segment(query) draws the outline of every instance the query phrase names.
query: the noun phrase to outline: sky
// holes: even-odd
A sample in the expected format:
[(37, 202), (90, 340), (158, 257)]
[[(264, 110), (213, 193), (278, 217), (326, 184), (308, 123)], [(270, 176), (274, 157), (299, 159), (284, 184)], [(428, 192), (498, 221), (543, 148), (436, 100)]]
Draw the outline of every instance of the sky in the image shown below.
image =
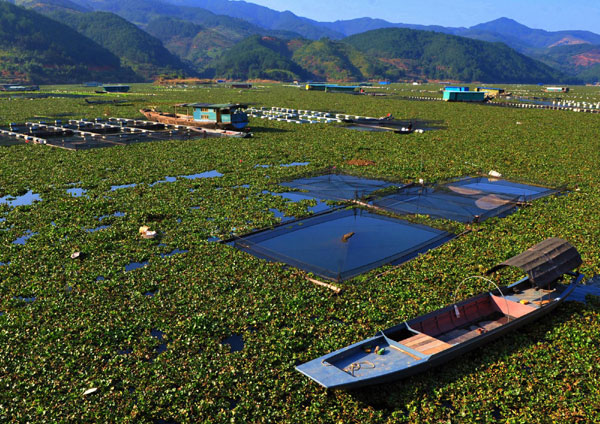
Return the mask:
[(411, 0), (293, 0), (245, 0), (252, 3), (258, 4), (280, 11), (289, 10), (297, 15), (320, 21), (330, 21), (351, 19), (361, 17), (381, 18), (391, 22), (430, 25), (439, 25), (452, 27), (471, 26), (503, 17), (508, 17), (532, 28), (538, 28), (551, 31), (580, 29), (600, 33), (600, 0)]

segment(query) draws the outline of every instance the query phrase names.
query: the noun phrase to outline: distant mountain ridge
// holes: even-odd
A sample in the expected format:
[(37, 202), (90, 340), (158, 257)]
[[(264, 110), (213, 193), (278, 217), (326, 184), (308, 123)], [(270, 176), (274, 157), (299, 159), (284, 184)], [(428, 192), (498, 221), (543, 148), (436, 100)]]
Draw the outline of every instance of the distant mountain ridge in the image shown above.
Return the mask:
[[(584, 75), (586, 81), (593, 80), (600, 70), (599, 56), (596, 44), (600, 45), (600, 35), (584, 31), (551, 32), (531, 29), (510, 19), (504, 18), (467, 28), (394, 24), (380, 19), (362, 18), (349, 21), (321, 22), (299, 17), (290, 12), (279, 12), (243, 1), (215, 0), (9, 0), (41, 12), (67, 25), (105, 48), (120, 60), (120, 66), (135, 71), (137, 77), (147, 80), (162, 74), (217, 76), (232, 79), (312, 79), (334, 81), (445, 79), (462, 81), (503, 82), (580, 82), (579, 75)], [(382, 26), (386, 28), (371, 29), (343, 38), (345, 33)], [(517, 53), (510, 45), (526, 55)]]

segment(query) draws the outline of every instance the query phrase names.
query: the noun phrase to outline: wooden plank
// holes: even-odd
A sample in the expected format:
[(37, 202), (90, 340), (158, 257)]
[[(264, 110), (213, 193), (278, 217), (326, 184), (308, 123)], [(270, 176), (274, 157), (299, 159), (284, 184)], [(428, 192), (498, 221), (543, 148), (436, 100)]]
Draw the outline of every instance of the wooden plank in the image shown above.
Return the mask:
[(440, 352), (453, 346), (441, 340), (432, 337), (422, 333), (400, 341), (399, 343), (405, 345), (410, 348), (424, 354), (429, 355)]

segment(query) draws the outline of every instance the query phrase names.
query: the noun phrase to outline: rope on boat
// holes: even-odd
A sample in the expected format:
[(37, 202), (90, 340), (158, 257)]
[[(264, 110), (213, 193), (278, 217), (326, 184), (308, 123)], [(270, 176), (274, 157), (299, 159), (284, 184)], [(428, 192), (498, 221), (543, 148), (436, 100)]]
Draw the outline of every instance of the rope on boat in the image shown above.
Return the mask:
[(359, 362), (355, 362), (349, 365), (345, 368), (342, 370), (352, 375), (353, 376), (355, 376), (354, 372), (360, 370), (361, 368), (365, 368), (365, 364), (366, 365), (370, 366), (367, 368), (371, 369), (375, 368), (375, 366), (372, 362), (368, 361), (363, 361)]
[[(372, 362), (368, 361), (359, 361), (361, 362), (356, 362), (352, 363), (342, 370), (353, 376), (355, 376), (355, 371), (357, 371), (361, 369), (361, 368), (372, 369), (376, 367)], [(320, 362), (325, 366), (333, 366), (333, 364), (329, 363), (324, 359)], [(365, 365), (367, 366), (369, 367), (365, 367)]]

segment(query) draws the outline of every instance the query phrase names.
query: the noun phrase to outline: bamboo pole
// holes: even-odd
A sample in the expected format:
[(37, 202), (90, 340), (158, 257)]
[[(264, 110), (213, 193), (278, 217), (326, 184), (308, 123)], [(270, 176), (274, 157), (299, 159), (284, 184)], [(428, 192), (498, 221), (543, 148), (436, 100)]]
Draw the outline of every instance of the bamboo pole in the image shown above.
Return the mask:
[(307, 280), (314, 284), (325, 287), (331, 290), (337, 294), (339, 294), (342, 290), (342, 289), (331, 284), (320, 281), (312, 278), (306, 277)]

